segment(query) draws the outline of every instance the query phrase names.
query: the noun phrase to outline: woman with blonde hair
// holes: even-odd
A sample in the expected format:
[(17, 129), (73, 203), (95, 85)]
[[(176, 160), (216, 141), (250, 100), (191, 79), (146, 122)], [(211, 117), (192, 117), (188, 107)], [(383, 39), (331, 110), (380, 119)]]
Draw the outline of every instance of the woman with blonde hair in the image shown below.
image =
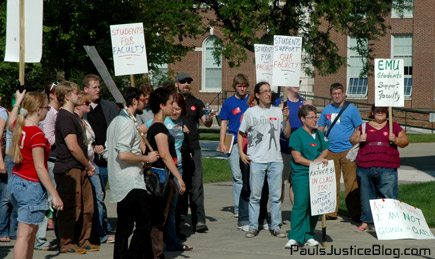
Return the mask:
[[(18, 90), (16, 93), (16, 101), (8, 121), (8, 126), (13, 132), (11, 147), (13, 159), (15, 163), (12, 173), (12, 177), (8, 187), (11, 197), (12, 204), (18, 208), (18, 224), (17, 239), (13, 253), (15, 259), (22, 258), (33, 258), (33, 247), (36, 233), (38, 229), (38, 224), (43, 221), (46, 212), (49, 208), (47, 204), (47, 190), (53, 198), (53, 208), (57, 210), (63, 210), (63, 203), (55, 188), (52, 183), (48, 173), (47, 164), (48, 156), (50, 149), (50, 145), (38, 125), (40, 121), (44, 120), (49, 109), (47, 96), (42, 93), (31, 92), (26, 94), (25, 91), (21, 94)], [(20, 114), (17, 114), (22, 103)]]

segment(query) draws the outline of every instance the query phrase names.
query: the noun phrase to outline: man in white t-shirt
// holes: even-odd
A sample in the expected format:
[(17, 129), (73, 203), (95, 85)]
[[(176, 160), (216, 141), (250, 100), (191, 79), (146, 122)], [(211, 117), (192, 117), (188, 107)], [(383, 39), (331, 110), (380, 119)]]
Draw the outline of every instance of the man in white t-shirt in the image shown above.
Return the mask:
[[(267, 178), (269, 188), (271, 215), (271, 229), (273, 235), (282, 238), (287, 236), (280, 228), (281, 220), (281, 190), (283, 163), (281, 153), (280, 145), (275, 143), (279, 140), (281, 130), (284, 126), (284, 133), (288, 138), (290, 135), (290, 124), (288, 120), (288, 108), (283, 111), (280, 108), (271, 106), (271, 98), (272, 94), (269, 83), (261, 82), (255, 86), (254, 93), (258, 105), (248, 109), (244, 115), (238, 133), (238, 144), (241, 161), (246, 164), (250, 164), (250, 184), (251, 194), (249, 204), (249, 217), (250, 225), (246, 237), (251, 238), (258, 235), (258, 221), (261, 195), (265, 177)], [(243, 152), (243, 138), (245, 134), (248, 138), (247, 155)], [(285, 120), (285, 126), (282, 124)]]

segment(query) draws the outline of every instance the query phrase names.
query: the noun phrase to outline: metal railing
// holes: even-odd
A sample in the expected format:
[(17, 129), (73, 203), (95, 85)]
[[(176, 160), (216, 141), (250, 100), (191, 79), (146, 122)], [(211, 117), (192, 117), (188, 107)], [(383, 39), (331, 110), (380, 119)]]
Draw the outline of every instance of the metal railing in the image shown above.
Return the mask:
[[(435, 130), (435, 126), (434, 123), (429, 121), (430, 114), (435, 112), (435, 111), (419, 110), (415, 109), (401, 108), (393, 108), (393, 118), (395, 122), (401, 124), (405, 131), (411, 130), (415, 131), (422, 130), (422, 132), (429, 132), (433, 134)], [(312, 95), (300, 92), (300, 95), (311, 102), (316, 107), (320, 108), (319, 113), (326, 106), (331, 103), (331, 98)], [(372, 104), (373, 103), (367, 103), (350, 100), (346, 100), (358, 108), (363, 119), (368, 119), (369, 114)], [(224, 100), (235, 93), (235, 91), (221, 91), (212, 99), (211, 103), (217, 100), (217, 109), (219, 112)], [(220, 122), (218, 119), (218, 123), (220, 126)]]

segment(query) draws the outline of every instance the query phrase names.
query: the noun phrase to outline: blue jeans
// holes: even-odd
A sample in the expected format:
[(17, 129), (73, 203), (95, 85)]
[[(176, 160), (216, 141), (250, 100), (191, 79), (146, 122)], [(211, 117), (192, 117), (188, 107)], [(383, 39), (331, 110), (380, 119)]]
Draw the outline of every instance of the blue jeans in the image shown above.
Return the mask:
[[(166, 247), (166, 250), (170, 251), (172, 250), (176, 250), (182, 247), (184, 245), (183, 244), (179, 239), (176, 233), (175, 216), (175, 211), (177, 204), (178, 197), (179, 191), (179, 185), (178, 180), (174, 177), (174, 181), (177, 186), (177, 190), (175, 190), (176, 192), (172, 197), (165, 228), (164, 239)], [(178, 166), (179, 173), (182, 175), (182, 167)]]
[(280, 201), (282, 186), (282, 178), (283, 162), (257, 163), (251, 161), (250, 166), (250, 186), (251, 192), (249, 204), (249, 213), (250, 229), (258, 230), (258, 223), (260, 207), (260, 203), (265, 176), (267, 180), (269, 187), (270, 202), (271, 214), (271, 229), (272, 231), (278, 228), (282, 221), (281, 210), (281, 199)]
[(10, 155), (5, 155), (4, 161), (6, 165), (7, 173), (5, 174), (0, 174), (0, 183), (1, 187), (0, 196), (0, 238), (7, 237), (16, 238), (17, 224), (18, 224), (17, 217), (17, 208), (13, 207), (10, 199), (10, 195), (7, 187), (8, 185), (8, 181), (11, 179), (12, 171), (14, 164)]
[(242, 188), (243, 183), (242, 182), (242, 175), (239, 162), (240, 158), (237, 144), (236, 142), (233, 146), (232, 151), (228, 156), (228, 160), (230, 169), (232, 173), (233, 194), (234, 198), (234, 214), (238, 214), (239, 212), (239, 201), (240, 195)]
[[(101, 187), (103, 194), (102, 202), (103, 201), (102, 215), (99, 211), (99, 215), (101, 214), (103, 218), (103, 226), (107, 232), (113, 231), (112, 230), (111, 225), (109, 224), (107, 216), (107, 209), (104, 202), (105, 197), (106, 193), (106, 188), (108, 181), (108, 171), (107, 167), (98, 167), (100, 178), (101, 183)], [(95, 166), (96, 168), (97, 170), (97, 166)]]
[(369, 199), (373, 199), (390, 198), (397, 199), (397, 190), (398, 176), (396, 168), (391, 168), (373, 167), (369, 168), (357, 167), (357, 176), (358, 184), (360, 189), (361, 207), (362, 207), (361, 220), (366, 223), (373, 223), (373, 219), (371, 211)]
[(92, 186), (94, 197), (94, 212), (92, 230), (93, 235), (98, 235), (96, 236), (100, 239), (96, 241), (102, 243), (106, 241), (109, 237), (108, 233), (104, 227), (104, 220), (103, 218), (105, 209), (106, 209), (104, 201), (105, 191), (103, 191), (102, 179), (100, 172), (100, 168), (103, 168), (97, 166), (94, 164), (96, 170), (94, 174), (90, 179)]

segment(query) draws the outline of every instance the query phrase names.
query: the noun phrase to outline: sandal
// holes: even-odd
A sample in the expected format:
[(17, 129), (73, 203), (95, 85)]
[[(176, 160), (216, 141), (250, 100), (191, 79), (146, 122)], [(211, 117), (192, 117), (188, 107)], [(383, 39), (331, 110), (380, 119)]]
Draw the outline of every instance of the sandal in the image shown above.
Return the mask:
[(58, 247), (57, 245), (51, 245), (43, 247), (39, 250), (46, 251), (55, 251), (59, 248)]
[(0, 238), (0, 242), (11, 242), (11, 239), (7, 236), (5, 237)]
[(174, 251), (189, 251), (193, 250), (193, 247), (189, 245), (184, 245), (179, 248)]
[(366, 232), (369, 228), (367, 224), (365, 225), (364, 224), (360, 225), (359, 227), (357, 227), (355, 231), (358, 232)]

